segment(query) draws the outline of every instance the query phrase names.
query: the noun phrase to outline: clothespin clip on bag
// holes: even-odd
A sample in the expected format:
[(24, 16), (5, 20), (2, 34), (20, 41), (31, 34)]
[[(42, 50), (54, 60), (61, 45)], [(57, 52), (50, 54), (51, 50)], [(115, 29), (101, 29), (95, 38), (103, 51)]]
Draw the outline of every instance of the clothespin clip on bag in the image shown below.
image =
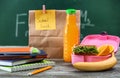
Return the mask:
[(44, 15), (46, 13), (46, 9), (45, 5), (42, 5), (42, 10)]

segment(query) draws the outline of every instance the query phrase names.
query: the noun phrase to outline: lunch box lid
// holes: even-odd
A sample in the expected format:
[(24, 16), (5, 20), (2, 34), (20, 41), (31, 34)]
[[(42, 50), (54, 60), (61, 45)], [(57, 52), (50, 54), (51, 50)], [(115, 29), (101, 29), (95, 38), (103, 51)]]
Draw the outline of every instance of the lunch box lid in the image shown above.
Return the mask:
[(91, 34), (93, 35), (88, 35), (81, 41), (80, 45), (95, 45), (97, 47), (102, 46), (100, 45), (108, 44), (113, 46), (114, 48), (114, 52), (117, 52), (119, 47), (120, 42), (120, 38), (117, 36), (105, 34)]

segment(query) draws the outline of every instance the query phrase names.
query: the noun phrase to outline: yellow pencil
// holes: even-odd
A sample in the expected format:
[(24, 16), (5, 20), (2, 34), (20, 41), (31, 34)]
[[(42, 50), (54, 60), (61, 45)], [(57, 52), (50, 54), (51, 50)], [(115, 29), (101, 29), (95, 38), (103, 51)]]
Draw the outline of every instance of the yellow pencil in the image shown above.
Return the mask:
[(46, 67), (35, 70), (27, 74), (30, 75), (28, 76), (33, 75), (39, 73), (52, 68), (52, 66), (46, 66)]

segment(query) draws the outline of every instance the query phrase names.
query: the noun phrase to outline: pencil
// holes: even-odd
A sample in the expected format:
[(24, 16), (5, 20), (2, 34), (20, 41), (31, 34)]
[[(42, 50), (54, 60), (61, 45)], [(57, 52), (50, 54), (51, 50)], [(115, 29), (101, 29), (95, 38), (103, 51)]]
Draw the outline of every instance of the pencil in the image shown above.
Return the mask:
[(52, 66), (46, 66), (46, 67), (35, 70), (29, 73), (28, 72), (28, 76), (30, 76), (44, 71), (52, 68)]

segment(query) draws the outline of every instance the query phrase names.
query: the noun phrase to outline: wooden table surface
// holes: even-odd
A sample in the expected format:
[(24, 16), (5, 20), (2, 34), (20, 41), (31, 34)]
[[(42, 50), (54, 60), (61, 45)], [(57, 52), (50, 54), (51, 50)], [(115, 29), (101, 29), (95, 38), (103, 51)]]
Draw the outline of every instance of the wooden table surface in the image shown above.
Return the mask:
[(73, 67), (71, 64), (72, 63), (66, 63), (61, 59), (54, 59), (54, 60), (56, 63), (56, 65), (51, 69), (41, 73), (35, 75), (29, 76), (27, 76), (27, 73), (33, 71), (33, 70), (22, 71), (10, 73), (2, 70), (0, 70), (0, 78), (120, 78), (120, 48), (119, 50), (116, 54), (116, 55), (118, 62), (112, 69), (104, 71), (98, 72), (86, 72), (80, 71), (74, 68)]

